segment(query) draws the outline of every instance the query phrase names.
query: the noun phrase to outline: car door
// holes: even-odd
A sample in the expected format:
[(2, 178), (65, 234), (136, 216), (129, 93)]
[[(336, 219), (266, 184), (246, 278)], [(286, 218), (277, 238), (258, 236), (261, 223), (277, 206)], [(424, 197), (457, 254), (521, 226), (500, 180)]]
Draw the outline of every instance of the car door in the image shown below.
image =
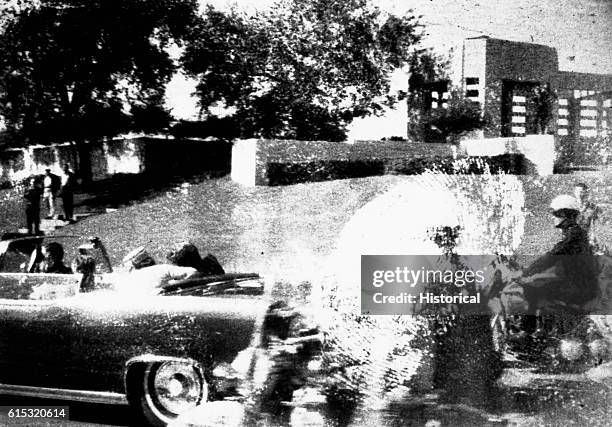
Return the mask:
[(24, 274), (16, 273), (0, 273), (0, 383), (13, 385), (60, 388), (69, 368), (66, 363), (66, 356), (71, 350), (71, 313), (64, 307), (58, 306), (57, 301), (65, 296), (66, 292), (72, 293), (78, 285), (73, 278), (66, 275)]
[(70, 355), (70, 363), (73, 369), (66, 381), (70, 388), (80, 388), (85, 384), (89, 389), (98, 391), (121, 392), (123, 388), (123, 378), (126, 362), (132, 358), (148, 354), (195, 359), (206, 369), (220, 361), (231, 362), (238, 352), (250, 345), (257, 315), (265, 309), (265, 305), (259, 297), (225, 299), (191, 296), (150, 296), (128, 297), (119, 292), (102, 290), (77, 296), (70, 308), (73, 326), (70, 332), (75, 350)]

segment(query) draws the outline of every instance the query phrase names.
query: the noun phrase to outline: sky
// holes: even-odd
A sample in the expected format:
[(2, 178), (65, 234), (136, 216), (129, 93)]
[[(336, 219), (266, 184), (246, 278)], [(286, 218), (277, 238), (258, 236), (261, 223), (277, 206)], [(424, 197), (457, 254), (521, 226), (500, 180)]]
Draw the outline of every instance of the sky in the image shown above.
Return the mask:
[[(612, 0), (372, 0), (373, 4), (388, 12), (401, 15), (414, 8), (414, 14), (422, 15), (421, 22), (425, 27), (426, 37), (423, 44), (436, 47), (440, 52), (446, 52), (448, 48), (465, 38), (486, 35), (491, 37), (549, 45), (557, 49), (560, 69), (566, 71), (601, 73), (612, 73)], [(167, 104), (177, 118), (197, 118), (196, 100), (192, 96), (196, 83), (178, 74), (168, 85)], [(199, 0), (201, 5), (210, 4), (220, 9), (226, 9), (231, 4), (246, 12), (268, 8), (276, 0)], [(405, 89), (406, 76), (397, 72), (392, 81), (394, 89)], [(8, 0), (9, 5), (16, 0)], [(0, 0), (6, 6), (6, 0)]]
[[(400, 15), (406, 13), (412, 8), (416, 14), (423, 15), (422, 23), (426, 25), (432, 43), (448, 42), (454, 40), (481, 35), (488, 35), (492, 37), (550, 45), (558, 49), (561, 69), (569, 71), (612, 73), (612, 55), (609, 50), (612, 43), (612, 0), (372, 0), (373, 4), (386, 11)], [(275, 0), (200, 0), (203, 4), (208, 3), (218, 8), (223, 8), (232, 3), (243, 10), (262, 9), (270, 6)]]
[[(612, 73), (612, 0), (376, 0), (372, 2), (383, 10), (400, 15), (406, 13), (412, 8), (417, 15), (423, 15), (421, 22), (425, 27), (426, 38), (424, 44), (436, 47), (443, 51), (464, 38), (485, 35), (496, 38), (545, 44), (557, 48), (560, 69), (567, 71), (603, 73)], [(195, 83), (177, 75), (168, 86), (168, 104), (178, 118), (194, 118), (197, 112), (195, 100), (191, 96)], [(202, 4), (210, 4), (223, 10), (232, 4), (246, 12), (269, 7), (275, 0), (201, 0)], [(398, 73), (393, 80), (394, 86), (405, 85), (405, 77)]]

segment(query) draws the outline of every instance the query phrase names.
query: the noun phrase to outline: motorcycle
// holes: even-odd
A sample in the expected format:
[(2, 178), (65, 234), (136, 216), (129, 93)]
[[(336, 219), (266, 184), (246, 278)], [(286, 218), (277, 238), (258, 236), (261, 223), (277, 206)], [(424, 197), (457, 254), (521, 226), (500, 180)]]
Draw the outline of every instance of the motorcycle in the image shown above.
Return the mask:
[(496, 349), (507, 358), (537, 363), (544, 370), (579, 372), (610, 360), (612, 355), (612, 328), (609, 319), (604, 313), (609, 313), (610, 299), (612, 292), (612, 257), (605, 255), (598, 258), (598, 292), (594, 299), (584, 304), (574, 304), (552, 298), (537, 301), (537, 305), (527, 299), (526, 286), (538, 286), (556, 278), (554, 271), (546, 271), (527, 280), (521, 277), (519, 265), (499, 256), (492, 264), (496, 270), (488, 293), (489, 303), (492, 313), (491, 325)]

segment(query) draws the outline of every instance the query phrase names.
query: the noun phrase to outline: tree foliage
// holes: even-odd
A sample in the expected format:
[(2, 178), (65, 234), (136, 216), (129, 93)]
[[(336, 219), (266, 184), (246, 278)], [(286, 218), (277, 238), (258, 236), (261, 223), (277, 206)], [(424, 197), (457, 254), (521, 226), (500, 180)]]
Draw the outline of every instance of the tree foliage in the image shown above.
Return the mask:
[[(407, 98), (410, 132), (413, 139), (431, 142), (458, 142), (459, 137), (474, 130), (482, 129), (488, 125), (488, 118), (483, 114), (479, 103), (470, 100), (465, 97), (461, 89), (452, 86), (448, 71), (450, 64), (450, 58), (436, 53), (432, 50), (416, 50), (409, 59), (410, 76), (409, 81), (409, 90)], [(446, 92), (449, 99), (443, 100), (431, 97), (433, 91), (439, 96)]]
[(410, 138), (417, 140), (435, 141), (440, 138), (439, 132), (432, 131), (431, 116), (431, 98), (432, 84), (437, 82), (448, 86), (449, 79), (447, 70), (450, 60), (436, 53), (431, 49), (418, 49), (413, 52), (408, 61), (409, 74), (407, 99), (408, 115), (408, 129)]
[(269, 10), (249, 16), (234, 11), (222, 12), (207, 7), (196, 38), (187, 46), (183, 60), (186, 70), (199, 80), (197, 92), (204, 115), (210, 106), (221, 105), (232, 109), (234, 118), (244, 136), (340, 140), (345, 139), (345, 126), (354, 118), (382, 112), (383, 108), (394, 103), (397, 97), (389, 93), (391, 72), (405, 64), (411, 48), (419, 39), (419, 27), (415, 16), (399, 17), (385, 14), (365, 0), (281, 0)]
[(433, 132), (438, 134), (439, 139), (452, 142), (458, 142), (459, 137), (469, 132), (480, 129), (486, 126), (487, 120), (483, 115), (479, 103), (466, 98), (456, 91), (452, 91), (449, 98), (447, 107), (433, 109), (423, 118), (424, 122)]
[(539, 84), (533, 88), (533, 97), (528, 98), (529, 105), (535, 112), (535, 117), (537, 132), (540, 134), (544, 134), (548, 133), (550, 124), (554, 117), (554, 110), (557, 100), (557, 95), (548, 82), (544, 84)]
[(175, 66), (166, 48), (174, 42), (179, 43), (188, 38), (197, 18), (197, 0), (125, 0), (117, 1), (95, 0), (38, 0), (21, 4), (5, 15), (0, 32), (0, 112), (10, 133), (23, 143), (70, 140), (79, 142), (103, 136), (110, 136), (129, 129), (157, 127), (170, 117), (162, 109), (165, 84), (175, 71)]

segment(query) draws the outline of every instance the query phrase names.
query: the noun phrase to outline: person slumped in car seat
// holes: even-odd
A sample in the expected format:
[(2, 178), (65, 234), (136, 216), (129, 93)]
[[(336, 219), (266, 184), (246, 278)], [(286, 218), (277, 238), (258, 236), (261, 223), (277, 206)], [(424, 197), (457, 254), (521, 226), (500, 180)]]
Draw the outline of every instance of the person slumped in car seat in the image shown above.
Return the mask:
[(202, 275), (218, 275), (225, 274), (225, 271), (214, 255), (209, 253), (203, 259), (201, 256), (196, 246), (190, 242), (185, 242), (185, 241), (176, 244), (174, 248), (167, 256), (168, 261), (177, 266), (190, 267), (194, 268)]
[(71, 268), (65, 265), (63, 260), (64, 252), (62, 245), (56, 242), (51, 242), (44, 245), (42, 249), (43, 261), (38, 266), (35, 272), (62, 274), (72, 274), (73, 272)]
[(73, 267), (76, 272), (82, 274), (80, 285), (80, 292), (89, 292), (95, 289), (95, 279), (96, 263), (94, 257), (87, 252), (91, 246), (90, 244), (80, 245), (78, 254), (73, 264)]
[(144, 247), (139, 247), (132, 251), (123, 259), (123, 263), (130, 272), (119, 280), (119, 285), (122, 289), (137, 290), (141, 290), (155, 294), (164, 286), (172, 281), (188, 279), (198, 275), (198, 270), (192, 267), (169, 264), (157, 264), (151, 256), (147, 252)]

